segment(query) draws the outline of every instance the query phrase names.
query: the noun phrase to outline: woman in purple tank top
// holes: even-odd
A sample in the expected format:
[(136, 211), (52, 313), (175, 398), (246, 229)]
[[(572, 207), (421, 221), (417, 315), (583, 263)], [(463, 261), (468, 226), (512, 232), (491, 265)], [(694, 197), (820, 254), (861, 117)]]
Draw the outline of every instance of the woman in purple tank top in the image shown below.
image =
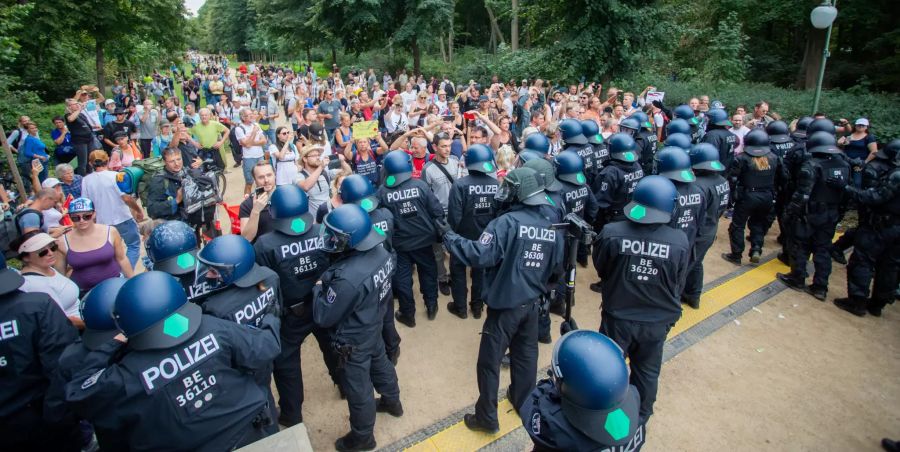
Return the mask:
[(70, 203), (68, 214), (75, 227), (60, 239), (58, 252), (60, 256), (56, 266), (57, 270), (66, 274), (77, 284), (82, 295), (101, 282), (107, 279), (122, 276), (129, 277), (133, 276), (133, 269), (127, 257), (124, 243), (116, 229), (110, 226), (96, 224), (93, 204), (88, 198), (77, 198)]

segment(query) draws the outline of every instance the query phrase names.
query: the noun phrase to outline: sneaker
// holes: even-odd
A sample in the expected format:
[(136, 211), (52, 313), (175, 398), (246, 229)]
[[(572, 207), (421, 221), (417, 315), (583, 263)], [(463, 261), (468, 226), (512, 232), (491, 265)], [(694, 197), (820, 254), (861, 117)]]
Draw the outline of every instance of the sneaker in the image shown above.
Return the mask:
[(427, 307), (427, 316), (428, 320), (432, 321), (435, 320), (437, 312), (438, 312), (438, 306), (436, 305), (432, 307)]
[(399, 322), (405, 325), (410, 328), (415, 328), (416, 324), (415, 318), (412, 316), (406, 317), (408, 316), (403, 315), (399, 312), (395, 312), (395, 319)]
[(377, 445), (374, 435), (371, 434), (367, 436), (359, 436), (350, 431), (344, 436), (336, 440), (334, 446), (337, 451), (363, 451), (374, 450), (377, 446)]
[(461, 319), (467, 319), (468, 317), (467, 310), (466, 312), (465, 308), (462, 310), (457, 310), (455, 304), (452, 302), (448, 302), (447, 305), (447, 310), (452, 314), (460, 318)]
[(761, 253), (758, 251), (752, 251), (749, 258), (749, 261), (754, 264), (758, 264), (760, 261), (760, 257)]
[(803, 282), (795, 280), (791, 275), (782, 273), (777, 273), (776, 278), (790, 288), (799, 291), (804, 291), (805, 287)]
[(439, 284), (439, 289), (440, 293), (446, 296), (452, 295), (451, 294), (451, 286), (449, 281), (439, 281), (438, 286)]
[(599, 280), (598, 282), (590, 284), (590, 290), (597, 293), (602, 293), (601, 287), (601, 283)]
[(833, 304), (839, 308), (859, 317), (865, 317), (867, 310), (865, 301), (863, 301), (847, 297), (834, 299)]
[(401, 417), (404, 413), (402, 405), (400, 400), (392, 401), (387, 401), (384, 397), (380, 397), (377, 401), (376, 406), (376, 412), (385, 412), (395, 417)]
[(464, 414), (464, 425), (471, 430), (475, 431), (479, 431), (491, 434), (495, 434), (499, 432), (499, 426), (488, 426), (483, 424), (478, 420), (474, 414)]
[(723, 253), (721, 256), (723, 259), (736, 265), (741, 265), (741, 257), (739, 254), (729, 253)]
[(835, 247), (831, 247), (830, 251), (830, 255), (832, 259), (836, 262), (843, 265), (847, 265), (848, 262), (843, 252), (839, 248)]
[(827, 296), (827, 288), (820, 287), (813, 284), (809, 284), (805, 289), (806, 292), (810, 294), (817, 299), (821, 301), (825, 301)]

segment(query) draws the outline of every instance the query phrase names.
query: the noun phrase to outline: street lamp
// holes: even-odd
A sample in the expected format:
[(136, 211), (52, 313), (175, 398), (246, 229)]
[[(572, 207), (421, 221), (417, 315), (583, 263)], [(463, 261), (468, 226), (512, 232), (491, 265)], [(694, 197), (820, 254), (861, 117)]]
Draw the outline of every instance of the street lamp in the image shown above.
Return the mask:
[(832, 26), (838, 12), (836, 6), (837, 0), (825, 0), (822, 4), (813, 9), (810, 14), (810, 20), (813, 26), (818, 29), (827, 29), (822, 59), (814, 96), (813, 113), (814, 115), (818, 110), (825, 70), (826, 62), (830, 55), (829, 48)]

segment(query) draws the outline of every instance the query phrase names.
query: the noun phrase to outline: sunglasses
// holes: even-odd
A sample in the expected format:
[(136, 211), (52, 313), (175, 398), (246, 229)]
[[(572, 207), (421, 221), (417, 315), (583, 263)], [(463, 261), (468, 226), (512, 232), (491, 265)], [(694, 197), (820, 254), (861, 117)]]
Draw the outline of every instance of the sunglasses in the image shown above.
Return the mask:
[(58, 249), (58, 245), (55, 243), (53, 243), (48, 246), (44, 248), (39, 251), (37, 251), (37, 255), (42, 258), (45, 257), (52, 252), (56, 252)]
[(287, 135), (290, 133), (286, 131), (282, 131), (284, 132), (280, 132), (279, 135)]
[(70, 219), (74, 222), (88, 221), (92, 219), (94, 214), (95, 213), (86, 213), (81, 215), (75, 214), (71, 214), (69, 215)]

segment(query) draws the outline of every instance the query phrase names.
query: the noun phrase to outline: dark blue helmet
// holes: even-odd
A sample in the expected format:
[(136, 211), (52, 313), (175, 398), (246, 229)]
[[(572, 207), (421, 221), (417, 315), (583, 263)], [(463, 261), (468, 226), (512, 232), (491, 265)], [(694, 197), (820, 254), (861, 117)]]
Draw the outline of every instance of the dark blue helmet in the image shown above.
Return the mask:
[(684, 149), (671, 146), (666, 146), (659, 151), (656, 155), (658, 174), (678, 182), (692, 182), (696, 179), (691, 168), (691, 158)]
[(630, 117), (624, 119), (619, 122), (619, 126), (620, 132), (628, 134), (634, 136), (638, 132), (640, 128), (640, 123), (635, 119)]
[(589, 330), (574, 330), (562, 336), (554, 347), (551, 366), (555, 382), (559, 391), (563, 413), (567, 420), (577, 429), (600, 444), (613, 445), (624, 445), (630, 441), (639, 425), (638, 413), (640, 403), (636, 388), (629, 384), (629, 375), (622, 349), (605, 335)]
[(282, 233), (293, 236), (302, 235), (310, 229), (314, 221), (313, 217), (309, 212), (308, 197), (305, 191), (295, 184), (279, 185), (272, 193), (270, 200), (269, 212), (273, 220), (273, 228)]
[(691, 128), (688, 122), (684, 120), (680, 119), (674, 119), (669, 122), (666, 128), (667, 135), (670, 135), (679, 133), (687, 135), (691, 135)]
[(187, 302), (187, 297), (180, 283), (171, 275), (156, 270), (136, 275), (125, 283), (118, 292), (113, 310), (113, 316), (118, 327), (128, 338), (128, 346), (138, 350), (170, 348), (187, 340), (196, 333), (201, 321), (202, 311), (199, 305)]
[(707, 119), (709, 124), (720, 126), (728, 127), (733, 126), (726, 111), (722, 109), (710, 109), (706, 114)]
[(148, 258), (153, 262), (153, 269), (175, 275), (183, 275), (194, 271), (196, 263), (196, 256), (198, 248), (198, 244), (195, 232), (189, 225), (180, 221), (168, 221), (153, 229), (145, 245)]
[(827, 132), (832, 135), (836, 134), (835, 133), (835, 128), (834, 123), (830, 120), (826, 118), (814, 119), (807, 127), (806, 130), (806, 134), (809, 138), (812, 135), (817, 132)]
[(611, 159), (626, 162), (635, 162), (637, 159), (636, 153), (637, 145), (635, 141), (630, 135), (623, 133), (617, 133), (610, 136), (608, 140), (608, 147)]
[(827, 132), (821, 131), (809, 135), (806, 144), (806, 149), (811, 153), (834, 154), (838, 154), (842, 152), (837, 146), (837, 144), (833, 134)]
[(807, 131), (808, 127), (814, 120), (814, 118), (809, 116), (805, 116), (798, 119), (795, 128), (794, 135), (800, 138), (805, 138), (807, 135)]
[(594, 121), (589, 119), (581, 121), (582, 133), (587, 139), (588, 143), (593, 144), (602, 144), (602, 137), (600, 134), (600, 130), (598, 124)]
[(372, 248), (385, 240), (384, 233), (373, 227), (369, 215), (359, 206), (352, 204), (345, 204), (329, 212), (324, 218), (320, 233), (324, 241), (324, 250), (331, 253), (338, 253), (353, 249), (364, 251)]
[(383, 159), (382, 163), (385, 175), (385, 186), (392, 188), (412, 178), (413, 167), (412, 158), (409, 154), (402, 150), (395, 150), (388, 153)]
[(633, 222), (645, 224), (669, 224), (674, 211), (677, 195), (677, 191), (672, 181), (665, 177), (656, 175), (642, 177), (636, 185), (632, 197), (632, 201), (627, 204), (624, 210), (627, 218)]
[(665, 142), (665, 146), (672, 146), (680, 148), (686, 151), (690, 149), (692, 144), (690, 136), (685, 134), (679, 133), (674, 133), (667, 136)]
[(369, 179), (357, 174), (352, 174), (344, 178), (339, 188), (342, 202), (348, 204), (356, 204), (363, 208), (366, 212), (370, 212), (374, 210), (378, 207), (379, 203), (377, 196), (375, 196), (376, 190)]
[(719, 160), (719, 154), (717, 149), (714, 145), (707, 143), (700, 143), (693, 146), (690, 152), (691, 167), (695, 170), (701, 170), (716, 171), (720, 172), (725, 170), (724, 166)]
[(648, 130), (652, 130), (653, 126), (652, 122), (650, 121), (648, 116), (642, 111), (637, 111), (629, 117), (638, 121), (639, 125), (644, 128)]
[[(214, 238), (198, 254), (198, 263), (196, 273), (196, 282), (207, 282), (212, 290), (234, 284), (243, 287), (252, 277), (251, 273), (255, 266), (255, 251), (250, 242), (240, 235), (229, 234)], [(248, 277), (246, 281), (241, 281), (244, 276)]]
[(482, 144), (472, 144), (466, 151), (465, 160), (465, 164), (468, 170), (487, 174), (496, 171), (496, 166), (494, 160), (494, 154), (490, 147)]
[(587, 181), (584, 172), (584, 163), (582, 157), (575, 152), (571, 151), (561, 151), (554, 159), (558, 179), (564, 181), (577, 185), (584, 185)]
[(895, 139), (891, 141), (881, 149), (877, 151), (876, 158), (887, 160), (889, 162), (894, 162), (900, 154), (900, 139)]
[(683, 104), (676, 107), (673, 111), (674, 116), (679, 119), (682, 119), (686, 121), (691, 124), (697, 124), (698, 120), (692, 108), (689, 105)]
[(792, 141), (788, 125), (783, 121), (777, 120), (769, 123), (765, 128), (766, 133), (769, 135), (770, 142), (778, 144), (786, 143)]
[(539, 133), (533, 133), (527, 136), (524, 141), (524, 150), (542, 154), (548, 154), (550, 147), (550, 143), (548, 138), (544, 134), (537, 132)]
[(564, 142), (568, 145), (583, 145), (588, 143), (587, 139), (583, 134), (581, 123), (575, 119), (564, 119), (559, 124), (559, 131)]
[(765, 130), (758, 128), (754, 128), (743, 137), (744, 152), (752, 156), (762, 156), (770, 152), (769, 137)]
[(113, 309), (118, 293), (128, 279), (122, 278), (110, 278), (101, 282), (92, 288), (82, 300), (79, 309), (85, 328), (82, 337), (83, 342), (86, 347), (92, 350), (107, 342), (120, 332), (113, 317)]

